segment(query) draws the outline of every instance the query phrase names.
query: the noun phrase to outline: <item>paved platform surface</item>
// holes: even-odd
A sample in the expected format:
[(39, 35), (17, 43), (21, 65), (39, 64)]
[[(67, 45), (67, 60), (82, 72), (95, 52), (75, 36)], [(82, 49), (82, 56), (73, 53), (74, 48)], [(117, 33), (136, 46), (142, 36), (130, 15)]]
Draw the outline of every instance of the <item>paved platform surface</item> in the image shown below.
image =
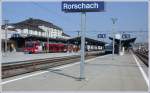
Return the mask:
[(48, 53), (34, 54), (25, 54), (22, 52), (11, 52), (13, 53), (9, 53), (3, 54), (2, 59), (2, 63), (7, 63), (19, 61), (31, 60), (38, 59), (50, 58), (57, 57), (70, 56), (75, 55), (79, 55), (79, 53)]
[[(147, 91), (148, 89), (147, 84), (141, 73), (139, 69), (139, 67), (136, 63), (134, 58), (132, 54), (126, 54), (122, 56), (115, 55), (113, 61), (112, 59), (112, 55), (107, 55), (98, 57), (94, 59), (90, 59), (89, 61), (85, 63), (85, 73), (86, 79), (82, 81), (78, 81), (80, 65), (77, 63), (71, 64), (64, 66), (58, 67), (60, 68), (51, 69), (44, 71), (40, 71), (23, 75), (10, 78), (6, 79), (3, 80), (3, 84), (2, 87), (4, 92), (7, 91)], [(148, 68), (137, 58), (137, 59), (145, 73), (147, 73)]]

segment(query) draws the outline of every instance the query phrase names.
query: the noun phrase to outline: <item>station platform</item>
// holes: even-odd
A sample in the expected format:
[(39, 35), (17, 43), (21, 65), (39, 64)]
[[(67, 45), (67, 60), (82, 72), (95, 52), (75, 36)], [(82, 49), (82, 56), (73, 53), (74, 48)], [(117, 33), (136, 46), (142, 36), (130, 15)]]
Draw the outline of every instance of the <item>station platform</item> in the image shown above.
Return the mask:
[(79, 55), (79, 53), (48, 53), (34, 54), (24, 54), (24, 52), (9, 52), (2, 55), (2, 63), (11, 63), (9, 62), (13, 63), (12, 62), (24, 61), (29, 60), (42, 59), (46, 58), (61, 57), (66, 56)]
[(137, 66), (137, 62), (139, 62), (140, 66), (143, 70), (147, 77), (148, 75), (148, 67), (145, 66), (135, 55), (131, 53), (132, 54), (126, 54), (122, 56), (116, 55), (114, 55), (112, 60), (112, 55), (106, 55), (97, 57), (92, 59), (86, 60), (85, 67), (85, 79), (81, 81), (79, 81), (80, 70), (80, 66), (79, 62), (62, 66), (41, 71), (39, 71), (18, 76), (5, 79), (1, 80), (3, 81), (2, 85), (2, 89), (4, 92), (11, 91), (17, 91), (15, 92), (24, 91), (137, 91), (139, 92), (144, 91), (148, 91), (148, 86), (146, 81), (140, 69), (138, 64)]

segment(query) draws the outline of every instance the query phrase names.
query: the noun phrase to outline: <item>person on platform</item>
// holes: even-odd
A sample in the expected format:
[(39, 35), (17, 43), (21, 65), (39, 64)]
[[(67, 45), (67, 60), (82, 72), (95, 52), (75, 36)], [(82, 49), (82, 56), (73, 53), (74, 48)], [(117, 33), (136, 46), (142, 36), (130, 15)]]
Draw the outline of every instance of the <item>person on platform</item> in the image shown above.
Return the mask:
[(14, 44), (11, 44), (10, 49), (11, 52), (16, 52), (16, 48), (15, 48)]

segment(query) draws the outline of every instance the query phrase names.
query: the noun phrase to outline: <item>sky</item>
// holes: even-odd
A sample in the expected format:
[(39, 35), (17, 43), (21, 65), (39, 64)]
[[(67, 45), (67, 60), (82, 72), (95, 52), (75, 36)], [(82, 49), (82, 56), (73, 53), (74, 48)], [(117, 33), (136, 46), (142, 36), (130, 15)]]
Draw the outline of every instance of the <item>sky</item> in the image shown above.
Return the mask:
[[(94, 39), (103, 40), (107, 42), (111, 41), (107, 38), (112, 35), (112, 30), (113, 26), (112, 23), (111, 18), (117, 18), (116, 24), (114, 29), (117, 33), (121, 31), (125, 31), (125, 33), (129, 33), (133, 37), (137, 37), (136, 43), (137, 42), (149, 41), (148, 40), (148, 3), (146, 2), (105, 2), (105, 11), (103, 12), (90, 12), (86, 13), (86, 36)], [(52, 23), (62, 28), (65, 33), (70, 35), (74, 37), (78, 35), (77, 31), (80, 31), (81, 19), (81, 13), (64, 13), (61, 9), (61, 2), (3, 2), (2, 5), (2, 18), (3, 20), (7, 19), (10, 23), (14, 23), (19, 22), (25, 20), (29, 18), (35, 18), (40, 19), (51, 22)], [(99, 34), (106, 34), (107, 39), (98, 39), (97, 36)], [(137, 32), (135, 34), (135, 31), (139, 31)]]

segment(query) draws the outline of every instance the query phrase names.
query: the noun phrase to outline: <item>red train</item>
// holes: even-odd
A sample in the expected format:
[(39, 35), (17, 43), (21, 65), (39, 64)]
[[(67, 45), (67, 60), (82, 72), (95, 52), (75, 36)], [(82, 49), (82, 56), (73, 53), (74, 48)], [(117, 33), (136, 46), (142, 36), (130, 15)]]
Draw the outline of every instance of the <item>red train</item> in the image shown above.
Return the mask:
[(40, 42), (38, 41), (31, 41), (33, 42), (30, 41), (29, 43), (29, 41), (25, 43), (25, 45), (24, 52), (27, 53), (41, 53), (48, 52), (52, 53), (63, 52), (75, 52), (79, 51), (79, 48), (75, 45), (68, 44), (67, 46), (67, 44), (59, 43), (48, 43), (50, 44)]
[(29, 53), (35, 53), (50, 52), (54, 53), (57, 52), (66, 52), (67, 50), (67, 46), (65, 44), (59, 43), (51, 43), (49, 44), (36, 41), (31, 41), (33, 42), (29, 41), (31, 42), (26, 42), (25, 45), (24, 52)]

